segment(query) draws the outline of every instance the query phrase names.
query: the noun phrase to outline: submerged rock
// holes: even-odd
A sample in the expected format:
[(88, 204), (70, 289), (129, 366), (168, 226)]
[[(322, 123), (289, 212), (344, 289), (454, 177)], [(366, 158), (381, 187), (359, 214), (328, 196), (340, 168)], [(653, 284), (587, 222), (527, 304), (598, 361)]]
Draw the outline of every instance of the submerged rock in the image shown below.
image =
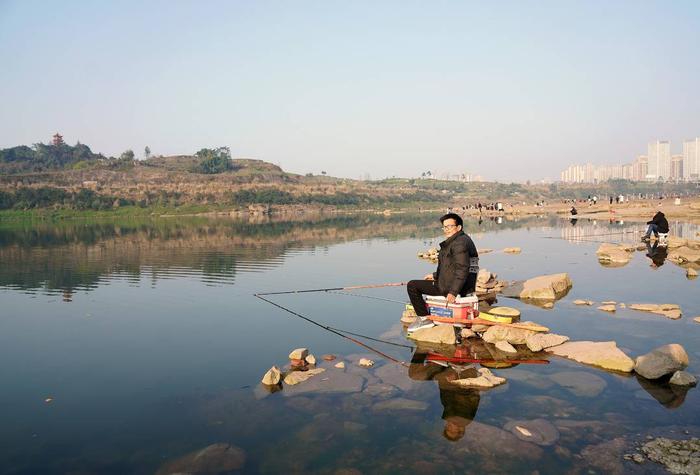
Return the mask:
[(244, 468), (246, 459), (246, 455), (243, 449), (227, 443), (217, 443), (186, 455), (171, 462), (167, 462), (157, 471), (157, 475), (182, 474), (213, 474), (226, 473)]
[(555, 355), (565, 357), (582, 363), (600, 367), (606, 369), (624, 372), (631, 372), (635, 364), (633, 360), (619, 349), (614, 341), (603, 342), (581, 341), (570, 341), (554, 347), (545, 349), (547, 352)]
[(521, 248), (519, 247), (506, 247), (508, 248), (504, 248), (503, 251), (504, 253), (517, 254), (521, 252)]
[(357, 393), (361, 392), (365, 384), (365, 379), (361, 375), (332, 369), (325, 373), (323, 377), (313, 378), (303, 384), (287, 387), (283, 391), (284, 396), (294, 396), (311, 393), (319, 394)]
[(584, 305), (591, 306), (595, 303), (593, 301), (589, 300), (588, 300), (577, 299), (572, 302), (576, 305)]
[(591, 373), (580, 371), (565, 371), (551, 375), (550, 379), (568, 390), (576, 396), (591, 397), (599, 396), (608, 384), (600, 377)]
[(685, 371), (680, 370), (675, 372), (668, 382), (671, 384), (681, 386), (695, 386), (697, 383), (697, 378), (693, 375)]
[(305, 381), (312, 377), (325, 371), (325, 368), (316, 368), (305, 371), (293, 371), (289, 373), (285, 376), (283, 381), (285, 385), (295, 385)]
[(675, 474), (696, 474), (700, 473), (700, 439), (694, 438), (686, 440), (676, 440), (665, 438), (657, 438), (644, 444), (641, 449), (644, 454), (651, 460), (665, 466), (668, 471)]
[(631, 309), (641, 311), (662, 315), (668, 318), (673, 319), (679, 319), (682, 314), (681, 310), (679, 305), (673, 304), (630, 304), (629, 307)]
[(323, 360), (328, 361), (332, 361), (336, 359), (336, 356), (332, 354), (324, 354), (322, 357)]
[(637, 358), (634, 367), (635, 371), (642, 376), (648, 379), (656, 379), (686, 368), (689, 362), (688, 355), (682, 346), (678, 344), (668, 344), (655, 349), (648, 353)]
[(456, 337), (454, 327), (450, 324), (439, 324), (433, 327), (418, 330), (408, 335), (408, 337), (414, 340), (428, 343), (445, 344), (452, 345), (456, 343)]
[(505, 424), (504, 429), (514, 434), (518, 439), (544, 446), (552, 445), (559, 439), (560, 435), (558, 430), (553, 424), (546, 420), (541, 418), (532, 420), (521, 420), (511, 421)]
[(334, 367), (340, 369), (344, 369), (345, 367), (345, 363), (341, 361), (335, 364)]
[(428, 404), (422, 401), (406, 399), (407, 398), (396, 398), (392, 399), (381, 401), (372, 406), (372, 411), (423, 411), (428, 408)]
[(529, 349), (534, 352), (538, 352), (544, 349), (560, 345), (570, 340), (568, 336), (545, 333), (536, 333), (526, 338), (526, 344)]
[(262, 379), (262, 383), (266, 385), (276, 385), (280, 383), (281, 377), (281, 373), (280, 369), (273, 365), (265, 374)]
[(597, 306), (598, 310), (604, 311), (612, 313), (616, 312), (616, 306), (613, 304), (608, 304), (606, 305), (602, 305), (598, 307)]
[(469, 388), (486, 389), (491, 388), (506, 382), (506, 379), (495, 375), (487, 368), (479, 368), (478, 370), (479, 376), (474, 378), (467, 378), (449, 381), (450, 383), (456, 386), (464, 388)]

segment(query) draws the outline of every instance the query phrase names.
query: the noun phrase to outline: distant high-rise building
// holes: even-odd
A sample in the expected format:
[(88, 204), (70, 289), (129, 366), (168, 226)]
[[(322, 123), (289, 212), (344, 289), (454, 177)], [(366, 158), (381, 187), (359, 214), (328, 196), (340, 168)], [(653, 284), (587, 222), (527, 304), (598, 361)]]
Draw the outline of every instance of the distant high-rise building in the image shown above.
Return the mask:
[(687, 181), (700, 179), (700, 137), (693, 140), (688, 140), (683, 142), (683, 150), (682, 154), (683, 158), (683, 178)]
[(660, 141), (656, 141), (648, 144), (648, 164), (647, 179), (652, 180), (657, 180), (661, 179), (666, 180), (670, 178), (671, 172), (671, 162), (670, 143), (667, 141)]
[(645, 180), (648, 173), (648, 157), (645, 155), (639, 155), (633, 163), (633, 176), (632, 180), (639, 181)]
[(671, 155), (671, 168), (670, 179), (677, 181), (683, 179), (683, 155)]

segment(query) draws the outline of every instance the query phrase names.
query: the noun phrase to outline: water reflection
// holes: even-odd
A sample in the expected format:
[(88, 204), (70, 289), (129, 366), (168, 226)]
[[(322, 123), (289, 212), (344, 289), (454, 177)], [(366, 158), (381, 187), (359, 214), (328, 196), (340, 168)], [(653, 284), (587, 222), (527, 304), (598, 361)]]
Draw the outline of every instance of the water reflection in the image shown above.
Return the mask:
[(654, 241), (653, 247), (650, 242), (646, 242), (646, 250), (647, 248), (646, 256), (651, 260), (650, 267), (655, 268), (662, 267), (667, 257), (668, 249), (666, 245), (659, 245), (659, 241)]

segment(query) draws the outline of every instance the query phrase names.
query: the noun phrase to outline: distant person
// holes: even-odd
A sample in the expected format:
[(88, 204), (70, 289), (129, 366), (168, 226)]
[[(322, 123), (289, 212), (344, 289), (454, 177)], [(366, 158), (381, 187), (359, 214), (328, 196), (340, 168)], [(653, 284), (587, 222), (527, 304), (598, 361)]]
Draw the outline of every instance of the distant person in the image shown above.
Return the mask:
[(659, 233), (663, 233), (665, 234), (669, 232), (669, 225), (667, 220), (663, 212), (659, 211), (654, 215), (652, 220), (646, 223), (648, 226), (647, 233), (640, 239), (644, 242), (649, 242), (652, 232), (658, 240)]
[(578, 213), (577, 209), (573, 206), (572, 207), (570, 211), (570, 214), (573, 216), (577, 215)]
[(427, 275), (421, 280), (410, 280), (407, 285), (407, 292), (413, 307), (419, 319), (411, 326), (411, 330), (432, 326), (432, 322), (426, 318), (430, 314), (422, 295), (445, 296), (448, 303), (454, 303), (458, 296), (465, 296), (474, 292), (479, 268), (478, 252), (471, 238), (463, 232), (463, 220), (458, 214), (448, 213), (440, 218), (445, 239), (440, 245), (438, 256), (438, 266), (435, 272)]

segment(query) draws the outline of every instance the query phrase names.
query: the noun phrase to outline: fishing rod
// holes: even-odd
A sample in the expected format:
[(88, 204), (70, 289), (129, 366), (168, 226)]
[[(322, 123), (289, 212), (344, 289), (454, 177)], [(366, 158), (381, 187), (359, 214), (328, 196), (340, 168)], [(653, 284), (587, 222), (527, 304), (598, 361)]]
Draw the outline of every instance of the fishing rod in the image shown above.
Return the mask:
[(426, 359), (428, 361), (439, 361), (459, 363), (484, 363), (488, 364), (495, 363), (529, 364), (549, 364), (549, 360), (539, 359), (513, 360), (509, 359), (500, 360), (492, 359), (465, 358), (463, 357), (449, 357), (442, 355), (433, 353), (429, 353)]
[(400, 301), (395, 299), (391, 299), (373, 296), (364, 295), (346, 292), (340, 291), (330, 291), (330, 293), (341, 295), (351, 296), (384, 301), (402, 304), (403, 305), (407, 303), (404, 301)]
[[(266, 294), (254, 294), (254, 296), (268, 303), (317, 326), (331, 332), (379, 355), (382, 357), (401, 365), (405, 367), (409, 367), (408, 364), (382, 352), (374, 348), (331, 327), (319, 323), (294, 311), (265, 298), (264, 295), (271, 295), (268, 293)], [(274, 294), (296, 293), (294, 291), (290, 292), (271, 293)]]
[(324, 288), (316, 289), (293, 290), (289, 291), (271, 292), (253, 294), (256, 296), (266, 296), (275, 295), (292, 294), (303, 293), (322, 292), (341, 291), (376, 288), (391, 287), (405, 286), (408, 282), (398, 282), (396, 283), (373, 284), (367, 285), (361, 285), (345, 287)]

